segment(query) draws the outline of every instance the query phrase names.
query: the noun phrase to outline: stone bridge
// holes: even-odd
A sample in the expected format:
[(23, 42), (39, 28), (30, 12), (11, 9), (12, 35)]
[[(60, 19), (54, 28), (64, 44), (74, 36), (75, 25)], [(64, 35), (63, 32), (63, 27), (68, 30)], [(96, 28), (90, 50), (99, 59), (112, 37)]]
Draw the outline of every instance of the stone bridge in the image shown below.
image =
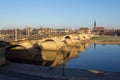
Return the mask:
[[(70, 56), (72, 52), (73, 47), (78, 46), (76, 47), (80, 47), (82, 43), (84, 43), (89, 40), (89, 39), (93, 37), (93, 35), (91, 34), (72, 34), (70, 35), (61, 36), (57, 37), (45, 38), (38, 40), (21, 40), (17, 41), (3, 42), (1, 40), (0, 45), (0, 52), (1, 50), (0, 57), (0, 65), (4, 64), (6, 61), (6, 59), (11, 60), (26, 61), (33, 62), (50, 61), (52, 62), (52, 66), (56, 65), (55, 63), (53, 65), (53, 61), (54, 62), (59, 58), (61, 59), (59, 61), (66, 57)], [(60, 56), (61, 54), (61, 56), (62, 57), (58, 57), (58, 55)], [(80, 50), (81, 49), (77, 50), (80, 51)], [(64, 54), (64, 58), (63, 56)], [(43, 64), (45, 64), (44, 62)], [(51, 51), (53, 52), (50, 52)]]

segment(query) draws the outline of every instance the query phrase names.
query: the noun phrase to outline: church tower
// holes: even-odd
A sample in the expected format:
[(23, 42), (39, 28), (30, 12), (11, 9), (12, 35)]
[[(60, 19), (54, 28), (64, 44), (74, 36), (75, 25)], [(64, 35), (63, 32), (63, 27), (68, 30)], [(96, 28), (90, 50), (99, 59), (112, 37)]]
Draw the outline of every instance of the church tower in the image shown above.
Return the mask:
[(93, 29), (97, 28), (96, 27), (96, 21), (94, 21), (94, 28)]

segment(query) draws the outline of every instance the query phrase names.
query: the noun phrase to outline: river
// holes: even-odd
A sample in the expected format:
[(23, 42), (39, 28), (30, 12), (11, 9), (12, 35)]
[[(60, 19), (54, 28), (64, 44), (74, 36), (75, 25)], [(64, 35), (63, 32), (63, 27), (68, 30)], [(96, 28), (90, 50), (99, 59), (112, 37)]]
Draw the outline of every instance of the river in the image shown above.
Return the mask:
[(73, 58), (69, 61), (66, 63), (65, 64), (65, 68), (81, 69), (90, 70), (96, 70), (107, 71), (116, 72), (120, 72), (120, 45), (108, 45), (96, 44), (92, 44), (87, 48), (86, 48), (84, 52), (80, 52), (78, 56), (79, 57)]

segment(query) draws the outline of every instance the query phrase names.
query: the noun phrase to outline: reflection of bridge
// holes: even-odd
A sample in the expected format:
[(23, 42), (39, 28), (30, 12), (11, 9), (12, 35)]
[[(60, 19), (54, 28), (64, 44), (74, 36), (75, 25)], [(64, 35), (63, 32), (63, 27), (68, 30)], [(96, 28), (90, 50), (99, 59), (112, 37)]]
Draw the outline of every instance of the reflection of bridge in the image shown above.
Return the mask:
[[(69, 35), (57, 37), (46, 38), (39, 40), (28, 40), (14, 41), (10, 41), (9, 44), (4, 43), (6, 42), (1, 42), (0, 45), (1, 49), (0, 47), (1, 54), (0, 52), (0, 64), (4, 64), (6, 59), (13, 61), (22, 62), (26, 62), (33, 63), (38, 62), (39, 64), (46, 65), (46, 64), (48, 65), (55, 66), (60, 64), (63, 63), (63, 62), (68, 60), (74, 56), (75, 58), (78, 54), (78, 51), (82, 52), (83, 50), (84, 52), (85, 47), (82, 47), (86, 45), (84, 44), (93, 36), (90, 34), (72, 34), (74, 35)], [(49, 65), (48, 63), (49, 61)]]

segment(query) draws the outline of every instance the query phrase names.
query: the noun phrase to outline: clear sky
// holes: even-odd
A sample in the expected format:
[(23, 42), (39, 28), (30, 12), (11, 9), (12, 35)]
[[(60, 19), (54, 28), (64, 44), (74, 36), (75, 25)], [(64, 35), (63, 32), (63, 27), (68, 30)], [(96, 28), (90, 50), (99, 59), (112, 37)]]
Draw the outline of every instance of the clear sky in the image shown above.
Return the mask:
[(73, 28), (86, 27), (93, 27), (93, 23), (95, 19), (97, 23), (97, 26), (112, 27), (120, 27), (120, 0), (0, 0), (0, 26), (4, 27), (19, 26), (19, 27), (24, 25), (25, 26), (31, 26), (35, 27), (42, 26), (61, 28), (64, 27), (69, 28), (69, 27)]

